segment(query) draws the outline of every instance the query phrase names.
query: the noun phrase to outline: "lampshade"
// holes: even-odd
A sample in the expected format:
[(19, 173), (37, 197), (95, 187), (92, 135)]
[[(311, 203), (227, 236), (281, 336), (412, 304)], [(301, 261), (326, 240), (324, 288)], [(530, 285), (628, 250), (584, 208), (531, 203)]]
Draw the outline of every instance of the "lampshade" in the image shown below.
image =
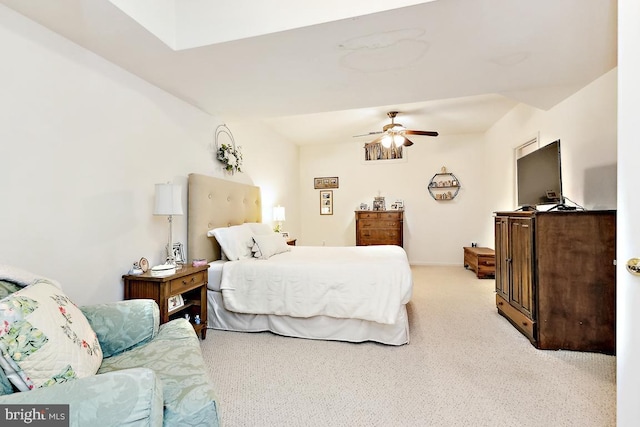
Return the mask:
[(277, 206), (273, 208), (273, 220), (276, 221), (285, 221), (285, 208), (281, 206)]
[(382, 139), (381, 142), (382, 146), (386, 148), (388, 148), (390, 147), (392, 142), (393, 142), (393, 138), (389, 135), (385, 135)]
[(181, 186), (169, 183), (164, 184), (155, 184), (155, 204), (154, 215), (183, 215), (181, 196)]

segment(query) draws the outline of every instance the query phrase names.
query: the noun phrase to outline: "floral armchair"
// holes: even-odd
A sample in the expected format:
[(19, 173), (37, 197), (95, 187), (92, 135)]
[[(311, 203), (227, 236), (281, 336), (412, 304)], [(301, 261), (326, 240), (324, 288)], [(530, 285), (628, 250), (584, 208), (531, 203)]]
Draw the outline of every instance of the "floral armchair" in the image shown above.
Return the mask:
[[(176, 319), (159, 326), (159, 309), (154, 300), (128, 300), (119, 302), (81, 307), (81, 311), (95, 333), (102, 352), (102, 359), (96, 374), (19, 392), (11, 383), (4, 371), (0, 368), (0, 405), (16, 404), (23, 405), (46, 405), (69, 404), (69, 426), (139, 425), (144, 426), (220, 426), (220, 415), (218, 403), (213, 386), (209, 380), (198, 338), (189, 322), (184, 319)], [(0, 303), (11, 297), (12, 289), (6, 287), (0, 271)], [(4, 352), (0, 336), (0, 347), (3, 359), (7, 356)]]

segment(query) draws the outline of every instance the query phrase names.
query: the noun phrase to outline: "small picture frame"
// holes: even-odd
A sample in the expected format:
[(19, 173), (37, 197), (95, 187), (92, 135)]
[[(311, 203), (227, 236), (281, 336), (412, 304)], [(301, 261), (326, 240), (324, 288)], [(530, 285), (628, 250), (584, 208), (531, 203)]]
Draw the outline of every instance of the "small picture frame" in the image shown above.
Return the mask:
[(184, 306), (184, 300), (182, 296), (183, 295), (175, 295), (168, 298), (168, 310), (170, 311), (175, 310), (183, 306)]
[(391, 204), (390, 207), (391, 210), (403, 210), (404, 208), (404, 204), (402, 200), (397, 200)]
[(287, 232), (282, 232), (279, 234), (281, 234), (283, 238), (288, 239), (289, 237), (289, 233)]
[(173, 256), (175, 260), (176, 264), (181, 265), (186, 263), (186, 262), (184, 254), (183, 244), (181, 243), (174, 243), (173, 246)]
[(361, 211), (365, 211), (368, 210), (368, 205), (365, 203), (361, 203), (359, 208)]
[(374, 198), (373, 205), (373, 210), (376, 211), (382, 211), (386, 210), (385, 199), (384, 197), (379, 196)]
[(320, 215), (333, 215), (333, 190), (321, 190), (320, 193)]
[(139, 262), (139, 266), (143, 273), (146, 273), (149, 269), (149, 263), (147, 259), (143, 257), (142, 257)]

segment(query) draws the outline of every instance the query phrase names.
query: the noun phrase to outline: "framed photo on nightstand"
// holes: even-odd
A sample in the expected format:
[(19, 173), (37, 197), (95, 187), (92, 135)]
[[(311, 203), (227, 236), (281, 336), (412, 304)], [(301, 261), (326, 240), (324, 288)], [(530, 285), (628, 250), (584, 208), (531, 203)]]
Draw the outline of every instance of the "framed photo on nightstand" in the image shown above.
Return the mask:
[(182, 296), (183, 295), (177, 295), (169, 297), (168, 302), (168, 310), (171, 311), (179, 308), (183, 306), (184, 304), (184, 300)]
[(186, 260), (185, 259), (184, 251), (182, 243), (174, 243), (173, 246), (173, 256), (175, 260), (176, 264), (180, 265), (185, 264)]

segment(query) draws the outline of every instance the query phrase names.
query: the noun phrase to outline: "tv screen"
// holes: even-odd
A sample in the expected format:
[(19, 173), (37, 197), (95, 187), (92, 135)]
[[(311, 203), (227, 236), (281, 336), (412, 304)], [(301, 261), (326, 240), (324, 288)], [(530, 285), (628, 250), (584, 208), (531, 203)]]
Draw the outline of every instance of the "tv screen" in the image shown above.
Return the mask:
[(532, 206), (555, 203), (559, 204), (563, 203), (561, 172), (560, 139), (537, 150), (517, 159), (517, 197), (519, 206)]

